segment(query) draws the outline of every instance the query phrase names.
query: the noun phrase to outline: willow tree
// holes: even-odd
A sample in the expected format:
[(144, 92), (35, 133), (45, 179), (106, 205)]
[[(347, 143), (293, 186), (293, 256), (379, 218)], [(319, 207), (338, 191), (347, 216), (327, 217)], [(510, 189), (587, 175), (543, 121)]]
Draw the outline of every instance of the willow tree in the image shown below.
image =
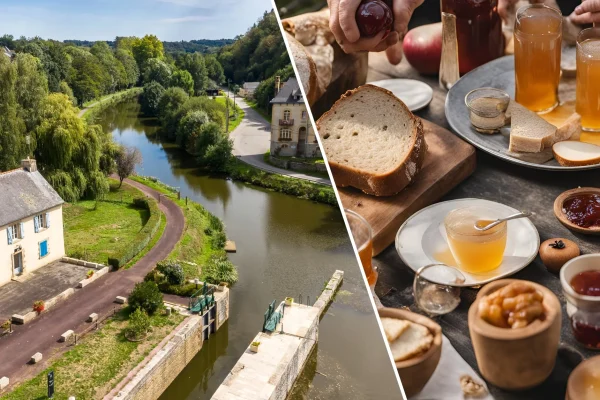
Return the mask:
[(2, 56), (0, 59), (0, 170), (4, 171), (18, 166), (20, 159), (24, 156), (25, 146), (25, 124), (18, 111), (18, 104), (16, 94), (14, 89), (17, 78), (17, 71), (15, 65), (6, 57)]
[(18, 79), (16, 80), (14, 88), (17, 101), (19, 104), (19, 113), (26, 125), (27, 132), (31, 132), (34, 129), (38, 122), (40, 110), (43, 102), (48, 94), (48, 82), (41, 61), (30, 54), (24, 53), (18, 53), (15, 59)]
[(101, 131), (97, 126), (88, 126), (78, 115), (78, 111), (72, 104), (68, 96), (60, 93), (48, 95), (41, 108), (41, 120), (35, 132), (35, 153), (40, 169), (46, 178), (65, 201), (74, 201), (86, 195), (95, 198), (107, 190), (107, 183), (101, 180), (100, 160), (102, 153), (102, 139), (99, 135)]

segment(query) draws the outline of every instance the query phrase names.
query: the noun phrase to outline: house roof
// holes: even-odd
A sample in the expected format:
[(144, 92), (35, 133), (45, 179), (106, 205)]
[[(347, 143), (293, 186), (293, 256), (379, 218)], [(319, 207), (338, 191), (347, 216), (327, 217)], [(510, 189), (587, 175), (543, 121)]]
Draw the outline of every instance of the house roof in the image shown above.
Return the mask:
[(255, 90), (260, 84), (260, 82), (247, 82), (243, 84), (243, 88), (246, 90)]
[(29, 172), (23, 169), (17, 169), (0, 174), (0, 226), (4, 226), (9, 224), (40, 213), (64, 203), (62, 199), (38, 171), (33, 172)]
[(293, 104), (304, 103), (304, 101), (300, 89), (299, 84), (296, 78), (290, 78), (283, 86), (277, 95), (271, 101), (272, 104)]
[(15, 53), (16, 52), (12, 51), (6, 47), (2, 47), (4, 48), (2, 49), (5, 55), (10, 58), (14, 57)]

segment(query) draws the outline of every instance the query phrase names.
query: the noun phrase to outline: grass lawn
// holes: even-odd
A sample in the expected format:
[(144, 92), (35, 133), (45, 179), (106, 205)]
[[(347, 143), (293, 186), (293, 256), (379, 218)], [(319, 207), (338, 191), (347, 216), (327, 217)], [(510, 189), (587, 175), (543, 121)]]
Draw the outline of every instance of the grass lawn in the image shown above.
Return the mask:
[(130, 342), (124, 337), (123, 330), (127, 325), (128, 309), (124, 309), (99, 330), (86, 336), (74, 347), (52, 362), (51, 366), (32, 379), (22, 383), (14, 390), (3, 397), (4, 400), (20, 400), (47, 399), (47, 373), (52, 369), (55, 374), (55, 399), (66, 399), (70, 396), (74, 396), (78, 399), (102, 399), (117, 384), (154, 348), (178, 325), (184, 320), (184, 316), (175, 313), (170, 316), (156, 315), (151, 317), (152, 329), (147, 339), (141, 342)]
[[(234, 113), (233, 112), (233, 99), (230, 98), (229, 101), (231, 112), (232, 117), (229, 122), (229, 132), (231, 132), (237, 128), (243, 119), (245, 114), (243, 110), (236, 106), (237, 111), (236, 116), (237, 117), (233, 118)], [(225, 100), (226, 102), (227, 97), (217, 97), (215, 101), (225, 106), (226, 105)]]
[(205, 229), (210, 226), (210, 220), (209, 213), (199, 204), (189, 200), (187, 206), (185, 200), (186, 199), (178, 200), (176, 194), (165, 185), (160, 182), (155, 182), (142, 176), (131, 176), (129, 179), (136, 181), (167, 195), (182, 209), (186, 221), (186, 225), (181, 239), (169, 255), (168, 259), (190, 262), (197, 264), (196, 266), (185, 263), (181, 264), (187, 279), (198, 278), (202, 279), (202, 273), (201, 266), (206, 264), (213, 255), (223, 255), (225, 250), (214, 247), (210, 236), (205, 233)]
[(145, 209), (140, 209), (133, 206), (133, 198), (144, 196), (139, 190), (125, 184), (117, 190), (118, 182), (111, 179), (111, 190), (102, 201), (87, 200), (65, 204), (64, 209), (65, 243), (67, 255), (76, 258), (80, 258), (89, 261), (101, 263), (106, 265), (109, 257), (115, 254), (124, 247), (129, 245), (146, 223), (149, 217), (149, 211)]
[(272, 118), (271, 117), (265, 110), (259, 107), (255, 100), (249, 99), (245, 99), (246, 103), (253, 109), (261, 115), (265, 120), (270, 122)]

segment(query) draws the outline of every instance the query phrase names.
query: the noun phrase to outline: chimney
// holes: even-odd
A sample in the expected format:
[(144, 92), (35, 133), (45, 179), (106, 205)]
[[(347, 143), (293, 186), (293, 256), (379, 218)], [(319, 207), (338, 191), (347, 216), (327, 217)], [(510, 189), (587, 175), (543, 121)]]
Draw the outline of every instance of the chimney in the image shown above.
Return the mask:
[(275, 79), (275, 96), (277, 96), (280, 91), (281, 85), (281, 78), (280, 76), (276, 76)]
[(28, 159), (24, 159), (21, 161), (21, 165), (24, 170), (30, 172), (36, 172), (37, 170), (36, 160), (34, 159), (26, 158)]

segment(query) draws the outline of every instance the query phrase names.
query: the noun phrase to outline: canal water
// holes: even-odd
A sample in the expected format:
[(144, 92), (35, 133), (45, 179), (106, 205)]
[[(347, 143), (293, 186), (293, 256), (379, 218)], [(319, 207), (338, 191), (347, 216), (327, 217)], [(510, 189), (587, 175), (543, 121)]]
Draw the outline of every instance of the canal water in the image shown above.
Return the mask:
[(339, 210), (333, 207), (262, 189), (208, 174), (195, 168), (192, 157), (168, 143), (161, 143), (156, 122), (139, 116), (140, 108), (136, 99), (119, 104), (105, 111), (98, 121), (117, 142), (137, 147), (143, 155), (143, 162), (137, 169), (137, 174), (156, 177), (167, 184), (179, 188), (182, 195), (200, 203), (224, 221), (228, 238), (237, 244), (237, 253), (229, 255), (239, 272), (239, 281), (231, 290), (229, 321), (210, 339), (162, 396), (160, 400), (210, 399), (262, 326), (264, 313), (272, 300), (282, 301), (286, 296), (310, 298), (311, 305), (336, 269), (345, 271), (343, 286), (320, 323), (318, 347), (291, 395), (293, 399), (400, 399), (399, 390), (372, 311), (366, 290)]

